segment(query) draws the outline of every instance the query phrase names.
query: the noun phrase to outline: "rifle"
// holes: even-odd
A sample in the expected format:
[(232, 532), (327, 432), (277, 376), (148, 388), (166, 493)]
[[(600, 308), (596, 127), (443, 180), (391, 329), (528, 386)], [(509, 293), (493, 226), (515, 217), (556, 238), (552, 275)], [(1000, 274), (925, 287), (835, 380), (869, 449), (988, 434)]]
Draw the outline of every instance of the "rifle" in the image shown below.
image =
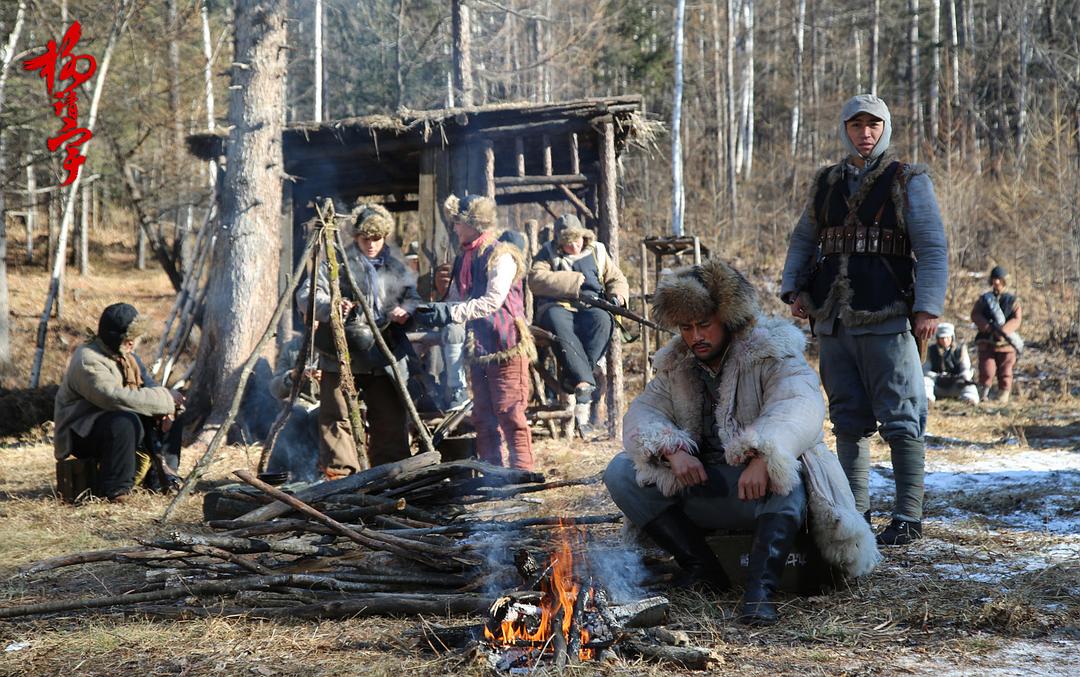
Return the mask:
[(579, 297), (571, 302), (588, 307), (592, 307), (607, 311), (612, 314), (626, 318), (661, 332), (670, 333), (675, 333), (670, 330), (659, 325), (621, 306), (612, 303), (599, 297)]
[(1016, 333), (1011, 333), (1004, 331), (1003, 324), (1007, 321), (995, 297), (992, 292), (986, 292), (981, 296), (989, 312), (985, 316), (988, 324), (993, 334), (1003, 338), (1016, 352), (1019, 357), (1024, 349), (1024, 343), (1021, 337)]

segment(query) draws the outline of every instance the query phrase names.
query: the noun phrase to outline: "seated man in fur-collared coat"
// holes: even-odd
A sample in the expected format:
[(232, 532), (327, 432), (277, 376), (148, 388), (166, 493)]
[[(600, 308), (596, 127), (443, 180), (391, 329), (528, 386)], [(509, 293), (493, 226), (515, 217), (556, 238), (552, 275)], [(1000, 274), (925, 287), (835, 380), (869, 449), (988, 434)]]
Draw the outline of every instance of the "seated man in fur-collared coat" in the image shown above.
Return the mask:
[(752, 530), (754, 534), (739, 619), (748, 624), (772, 624), (778, 619), (774, 598), (787, 557), (809, 511), (813, 513), (812, 534), (826, 561), (853, 577), (870, 572), (880, 559), (871, 530), (859, 513), (838, 460), (823, 443), (824, 404), (818, 378), (803, 356), (805, 336), (789, 322), (760, 314), (753, 288), (740, 273), (715, 258), (697, 266), (681, 268), (659, 282), (654, 298), (654, 318), (680, 333), (655, 354), (656, 376), (631, 404), (624, 419), (624, 450), (609, 464), (603, 479), (614, 501), (632, 523), (675, 557), (689, 584), (702, 583), (719, 590), (731, 585), (705, 538), (706, 529)]

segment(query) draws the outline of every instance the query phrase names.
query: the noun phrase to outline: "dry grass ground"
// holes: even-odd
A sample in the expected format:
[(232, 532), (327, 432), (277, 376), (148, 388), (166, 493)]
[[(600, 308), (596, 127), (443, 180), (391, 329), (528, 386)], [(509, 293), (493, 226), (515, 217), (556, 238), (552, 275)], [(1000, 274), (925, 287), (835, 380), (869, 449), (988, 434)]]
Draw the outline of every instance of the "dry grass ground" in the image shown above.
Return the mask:
[[(1024, 362), (1026, 397), (1006, 408), (987, 406), (976, 411), (947, 403), (931, 412), (930, 484), (926, 539), (910, 548), (887, 552), (885, 563), (873, 575), (823, 596), (785, 598), (782, 623), (768, 630), (747, 630), (730, 619), (738, 594), (715, 598), (692, 594), (674, 594), (672, 618), (699, 644), (716, 649), (725, 659), (719, 672), (752, 675), (890, 675), (894, 674), (1063, 675), (1080, 673), (1080, 581), (1077, 497), (1080, 486), (1080, 405), (1055, 388), (1038, 386), (1063, 370), (1058, 356), (1037, 354)], [(115, 611), (91, 614), (73, 613), (0, 623), (0, 675), (226, 674), (233, 675), (313, 675), (488, 674), (485, 665), (465, 655), (436, 655), (419, 650), (402, 638), (418, 619), (366, 619), (320, 622), (264, 622), (234, 616), (166, 622)], [(53, 498), (53, 460), (47, 440), (26, 435), (0, 443), (0, 605), (108, 594), (138, 581), (142, 571), (133, 565), (105, 564), (84, 565), (28, 578), (15, 576), (20, 568), (36, 560), (77, 551), (126, 545), (168, 530), (152, 521), (166, 507), (164, 498), (144, 493), (122, 506), (95, 501), (72, 507)], [(163, 318), (172, 300), (168, 284), (158, 272), (134, 273), (122, 248), (108, 248), (89, 279), (70, 274), (62, 331), (51, 336), (43, 382), (58, 381), (67, 353), (104, 306), (118, 299), (131, 300), (143, 310)], [(47, 281), (40, 267), (10, 267), (18, 365), (28, 367), (33, 333)], [(617, 449), (613, 443), (581, 444), (539, 443), (540, 468), (552, 479), (599, 472)], [(613, 507), (600, 486), (563, 489), (538, 508), (546, 513), (611, 511)], [(223, 482), (233, 468), (253, 465), (258, 450), (229, 446), (212, 466), (206, 482)], [(677, 672), (665, 666), (619, 662), (570, 669), (575, 674), (658, 675)], [(875, 511), (887, 509), (887, 449), (879, 442), (875, 444)], [(1058, 468), (1009, 480), (1010, 467), (1022, 469), (1034, 453), (1056, 460)], [(198, 500), (191, 500), (178, 513), (178, 526), (196, 530), (200, 513)], [(987, 485), (978, 464), (996, 459), (1002, 475)], [(617, 529), (597, 530), (596, 539), (617, 539)], [(946, 482), (952, 475), (971, 479), (971, 485)], [(1027, 512), (1043, 520), (1017, 522)]]

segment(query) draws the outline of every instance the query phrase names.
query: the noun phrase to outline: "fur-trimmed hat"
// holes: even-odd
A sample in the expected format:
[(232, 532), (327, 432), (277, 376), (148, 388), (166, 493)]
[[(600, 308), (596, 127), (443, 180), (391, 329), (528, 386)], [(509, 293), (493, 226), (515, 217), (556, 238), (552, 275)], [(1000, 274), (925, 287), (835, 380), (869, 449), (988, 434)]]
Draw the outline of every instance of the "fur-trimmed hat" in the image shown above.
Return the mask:
[(378, 204), (360, 204), (355, 211), (356, 217), (352, 229), (353, 237), (361, 236), (373, 240), (387, 237), (394, 229), (394, 219), (386, 208)]
[(680, 325), (694, 323), (719, 313), (721, 322), (729, 332), (734, 333), (753, 324), (759, 311), (755, 290), (742, 274), (720, 259), (708, 259), (700, 265), (682, 267), (663, 277), (657, 286), (653, 302), (653, 311), (656, 321), (665, 327), (676, 328)]
[(451, 222), (462, 222), (479, 231), (486, 231), (495, 228), (497, 220), (496, 202), (491, 198), (480, 195), (469, 195), (460, 199), (454, 195), (450, 195), (444, 203), (448, 218)]
[(121, 344), (128, 340), (136, 341), (146, 334), (149, 328), (149, 323), (132, 305), (123, 302), (110, 305), (102, 313), (98, 321), (97, 335), (108, 348), (119, 353)]
[(568, 213), (562, 215), (555, 220), (553, 226), (553, 231), (555, 240), (559, 246), (564, 246), (568, 243), (578, 238), (587, 239), (595, 239), (594, 235), (591, 230), (584, 227), (579, 219), (576, 215)]

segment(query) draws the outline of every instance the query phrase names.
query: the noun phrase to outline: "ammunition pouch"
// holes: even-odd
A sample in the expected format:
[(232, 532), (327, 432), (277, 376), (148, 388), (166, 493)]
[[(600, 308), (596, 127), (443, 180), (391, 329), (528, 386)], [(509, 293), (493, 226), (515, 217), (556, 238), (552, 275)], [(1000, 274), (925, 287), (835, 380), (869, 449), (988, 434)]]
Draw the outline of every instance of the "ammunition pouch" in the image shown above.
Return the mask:
[(897, 229), (858, 225), (860, 226), (845, 226), (827, 227), (821, 230), (819, 237), (819, 244), (822, 256), (838, 254), (877, 254), (897, 256), (911, 256), (911, 242), (905, 233)]

